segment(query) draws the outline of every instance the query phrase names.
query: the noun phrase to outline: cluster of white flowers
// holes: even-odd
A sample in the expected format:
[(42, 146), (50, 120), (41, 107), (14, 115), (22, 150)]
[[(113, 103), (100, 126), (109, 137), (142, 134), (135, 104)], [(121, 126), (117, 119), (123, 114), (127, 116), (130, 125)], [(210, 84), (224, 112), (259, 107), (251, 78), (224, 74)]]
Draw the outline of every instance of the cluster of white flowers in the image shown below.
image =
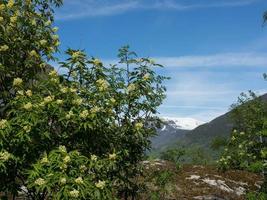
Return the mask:
[(52, 102), (54, 98), (53, 96), (48, 96), (44, 98), (44, 103), (47, 103), (45, 104)]
[(67, 87), (63, 87), (59, 90), (63, 93), (67, 93), (68, 92), (68, 88)]
[(144, 80), (146, 81), (150, 79), (150, 74), (148, 73), (146, 73), (143, 77)]
[(46, 155), (41, 159), (41, 163), (44, 164), (48, 163), (49, 161), (47, 155)]
[(43, 40), (45, 39), (41, 40), (40, 39), (39, 43), (42, 47), (43, 46), (47, 44), (47, 40)]
[(57, 74), (56, 70), (53, 70), (49, 72), (49, 76), (54, 77), (58, 76), (57, 75)]
[(129, 87), (128, 85), (126, 92), (127, 90), (127, 93), (134, 91), (136, 88), (135, 84), (131, 83), (130, 85), (129, 83)]
[(96, 113), (100, 111), (101, 109), (97, 106), (93, 106), (95, 107), (91, 108), (90, 112), (91, 110), (91, 113)]
[(65, 146), (61, 145), (59, 147), (60, 152), (65, 153), (67, 152), (67, 150)]
[(76, 51), (74, 52), (73, 52), (71, 56), (72, 56), (73, 59), (75, 59), (79, 58), (82, 54), (80, 51)]
[(79, 191), (75, 189), (69, 192), (70, 196), (74, 198), (78, 198), (79, 196)]
[(143, 123), (139, 122), (135, 124), (135, 127), (137, 130), (141, 130), (139, 129), (143, 128)]
[(94, 65), (99, 66), (101, 63), (102, 62), (98, 59), (95, 59), (92, 61)]
[(87, 169), (88, 168), (84, 165), (81, 165), (79, 169), (83, 172), (85, 172)]
[(115, 153), (111, 153), (113, 154), (109, 154), (109, 159), (111, 160), (115, 160), (117, 156)]
[(111, 98), (110, 101), (113, 105), (114, 104), (116, 103), (116, 100), (113, 98)]
[(50, 26), (52, 24), (51, 20), (47, 20), (44, 24), (46, 26)]
[(80, 106), (81, 105), (83, 101), (82, 98), (78, 98), (76, 99), (75, 99), (71, 102), (75, 105)]
[(65, 158), (63, 160), (64, 163), (69, 163), (71, 160), (70, 156), (65, 156)]
[(14, 0), (9, 0), (7, 6), (7, 8), (12, 8), (14, 5)]
[(3, 119), (0, 121), (0, 129), (2, 129), (6, 128), (7, 124), (8, 124), (7, 120)]
[(0, 151), (0, 161), (3, 160), (1, 161), (6, 161), (10, 159), (11, 155), (10, 153), (6, 151), (2, 151), (1, 153)]
[(109, 85), (109, 84), (106, 80), (102, 79), (100, 79), (96, 81), (99, 87), (100, 92), (101, 91), (104, 91), (108, 89)]
[(24, 109), (29, 110), (32, 108), (32, 104), (30, 102), (26, 104), (23, 106)]
[(42, 178), (38, 178), (37, 181), (36, 179), (34, 183), (39, 186), (41, 186), (45, 184), (46, 183), (44, 179)]
[(92, 161), (96, 161), (97, 160), (97, 156), (95, 155), (91, 155), (91, 159)]
[(80, 117), (83, 119), (86, 119), (87, 118), (89, 114), (88, 110), (85, 110), (80, 113)]
[(24, 81), (20, 78), (15, 78), (13, 81), (13, 86), (20, 86), (23, 82)]
[(2, 45), (4, 46), (0, 46), (0, 53), (2, 51), (3, 52), (8, 50), (10, 48), (6, 45)]
[(56, 99), (56, 104), (61, 105), (63, 104), (63, 100), (59, 99), (57, 101)]
[(31, 130), (31, 126), (27, 125), (23, 127), (23, 130), (27, 133), (29, 133)]
[(75, 179), (75, 183), (79, 184), (83, 184), (84, 182), (82, 178), (83, 177), (79, 177)]
[(99, 180), (95, 185), (96, 187), (100, 189), (104, 189), (106, 183), (104, 182), (106, 181), (101, 181)]
[(31, 90), (27, 90), (26, 93), (27, 96), (30, 97), (32, 96), (32, 91)]
[(66, 119), (69, 119), (74, 116), (74, 115), (73, 111), (69, 111), (67, 115), (66, 114)]
[(39, 56), (35, 50), (31, 50), (33, 51), (30, 51), (29, 55), (32, 57), (38, 57)]
[(67, 181), (66, 178), (62, 178), (61, 177), (60, 182), (62, 185), (66, 184)]

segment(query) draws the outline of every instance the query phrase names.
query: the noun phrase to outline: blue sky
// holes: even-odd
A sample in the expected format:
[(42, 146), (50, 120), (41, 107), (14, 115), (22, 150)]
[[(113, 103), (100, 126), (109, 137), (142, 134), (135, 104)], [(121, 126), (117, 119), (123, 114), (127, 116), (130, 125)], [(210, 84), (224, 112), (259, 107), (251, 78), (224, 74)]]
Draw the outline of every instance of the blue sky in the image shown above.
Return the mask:
[(177, 117), (192, 117), (204, 121), (208, 121), (219, 115), (228, 111), (230, 106), (237, 98), (240, 93), (251, 89), (261, 94), (267, 91), (267, 83), (263, 80), (262, 75), (267, 69), (267, 27), (262, 27), (262, 15), (267, 7), (267, 0), (74, 0), (65, 0), (65, 5), (56, 11), (56, 24), (59, 28), (62, 52), (68, 47), (85, 49), (88, 54), (106, 61), (116, 59), (117, 49), (128, 43), (140, 56), (149, 56), (165, 66), (163, 73), (172, 78), (167, 83), (167, 98), (159, 110), (162, 116)]

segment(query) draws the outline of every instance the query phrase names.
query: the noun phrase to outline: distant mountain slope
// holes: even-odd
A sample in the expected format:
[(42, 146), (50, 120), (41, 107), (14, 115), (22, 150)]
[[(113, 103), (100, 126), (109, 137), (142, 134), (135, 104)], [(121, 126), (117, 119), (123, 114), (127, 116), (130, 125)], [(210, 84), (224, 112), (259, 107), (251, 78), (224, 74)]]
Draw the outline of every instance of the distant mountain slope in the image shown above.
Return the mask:
[(188, 132), (180, 141), (178, 139), (177, 141), (182, 144), (187, 146), (188, 145), (195, 145), (203, 147), (208, 147), (213, 138), (220, 137), (228, 138), (230, 135), (231, 131), (233, 127), (233, 124), (230, 115), (232, 114), (229, 112), (216, 118), (210, 122), (199, 126), (196, 128)]
[(152, 149), (155, 151), (160, 151), (167, 146), (174, 144), (180, 139), (184, 137), (188, 132), (196, 127), (201, 124), (203, 124), (203, 122), (190, 118), (175, 118), (165, 117), (162, 119), (164, 123), (160, 129), (158, 129), (158, 135), (152, 138), (151, 137), (152, 145)]
[[(225, 114), (218, 117), (208, 123), (201, 125), (194, 129), (190, 131), (182, 138), (177, 140), (177, 142), (185, 146), (196, 145), (202, 147), (209, 147), (211, 142), (214, 138), (219, 137), (229, 138), (230, 135), (233, 128), (233, 121), (231, 118), (231, 112), (233, 111), (230, 111)], [(267, 94), (265, 94), (259, 97), (265, 101), (267, 101)]]
[[(165, 118), (166, 125), (160, 130), (158, 130), (159, 135), (153, 138), (152, 139), (152, 150), (156, 150), (158, 152), (170, 147), (177, 146), (191, 147), (194, 146), (202, 147), (209, 150), (211, 142), (214, 138), (218, 137), (229, 138), (230, 135), (233, 128), (233, 121), (231, 118), (231, 111), (230, 111), (222, 115), (207, 123), (201, 125), (201, 122), (193, 119), (187, 118)], [(267, 94), (260, 96), (260, 98), (267, 102)], [(193, 129), (194, 125), (196, 128)], [(190, 130), (190, 126), (192, 130)]]

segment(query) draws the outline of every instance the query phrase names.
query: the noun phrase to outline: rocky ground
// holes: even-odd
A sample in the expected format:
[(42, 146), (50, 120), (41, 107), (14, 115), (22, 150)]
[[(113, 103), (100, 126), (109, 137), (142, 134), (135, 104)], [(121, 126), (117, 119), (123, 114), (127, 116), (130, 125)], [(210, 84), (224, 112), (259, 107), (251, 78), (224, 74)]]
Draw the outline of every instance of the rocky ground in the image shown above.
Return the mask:
[(153, 161), (143, 161), (146, 171), (145, 175), (148, 179), (144, 180), (144, 185), (146, 185), (146, 192), (138, 199), (183, 200), (241, 200), (245, 199), (245, 195), (246, 191), (254, 191), (258, 189), (262, 179), (260, 175), (242, 171), (234, 170), (225, 172), (225, 173), (217, 171), (215, 167), (209, 166), (205, 166), (185, 165), (179, 171), (173, 163), (161, 160), (155, 160)]

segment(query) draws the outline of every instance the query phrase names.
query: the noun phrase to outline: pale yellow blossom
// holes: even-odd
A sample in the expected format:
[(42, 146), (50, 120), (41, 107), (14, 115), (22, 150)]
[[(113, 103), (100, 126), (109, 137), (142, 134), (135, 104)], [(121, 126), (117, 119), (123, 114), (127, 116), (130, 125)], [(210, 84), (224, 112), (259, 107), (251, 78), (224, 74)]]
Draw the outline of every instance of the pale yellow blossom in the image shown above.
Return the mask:
[(49, 103), (53, 101), (54, 97), (52, 96), (48, 96), (44, 98), (44, 103)]
[(136, 88), (135, 84), (131, 83), (133, 84), (129, 84), (129, 86), (127, 88), (127, 92), (131, 92), (135, 90)]
[(32, 104), (30, 102), (28, 103), (23, 106), (25, 108), (23, 109), (30, 110), (32, 108)]
[(150, 74), (148, 73), (146, 73), (143, 77), (144, 80), (146, 81), (150, 79)]
[(135, 126), (136, 129), (139, 130), (142, 128), (143, 128), (143, 123), (139, 122), (140, 123), (136, 123)]
[(64, 153), (68, 152), (67, 151), (66, 147), (62, 145), (60, 145), (59, 148), (60, 151)]
[(74, 198), (78, 198), (79, 196), (79, 191), (75, 189), (69, 192), (70, 196)]
[(98, 85), (100, 91), (103, 91), (107, 89), (109, 85), (109, 83), (107, 81), (103, 79), (100, 79), (96, 81)]
[(58, 31), (58, 27), (54, 27), (52, 30), (53, 32), (57, 32)]
[(85, 110), (80, 113), (80, 117), (83, 119), (87, 118), (87, 117), (89, 114), (88, 110)]
[(66, 115), (66, 119), (70, 119), (73, 115), (74, 117), (74, 113), (72, 111), (68, 111), (70, 112)]
[(12, 16), (11, 18), (10, 16), (10, 21), (11, 23), (15, 23), (17, 20), (17, 16)]
[(1, 24), (4, 20), (4, 18), (0, 16), (0, 22)]
[(15, 78), (13, 81), (13, 86), (20, 86), (23, 82), (24, 81), (20, 78)]
[(38, 178), (34, 183), (39, 186), (41, 186), (45, 184), (46, 183), (44, 179), (42, 178)]
[(28, 54), (32, 57), (38, 57), (38, 55), (36, 51), (34, 50), (33, 50)]
[(67, 156), (63, 159), (64, 163), (67, 163), (71, 161), (71, 160), (70, 156)]
[(113, 154), (109, 154), (109, 159), (111, 160), (115, 160), (117, 156), (115, 153), (111, 153)]
[(57, 76), (57, 71), (56, 70), (52, 70), (49, 72), (49, 76), (53, 76), (53, 77)]
[(59, 105), (62, 105), (63, 104), (63, 100), (59, 99), (57, 101), (56, 99), (56, 103)]
[(97, 160), (97, 156), (95, 155), (91, 155), (91, 159), (92, 161), (96, 161)]
[(40, 45), (42, 45), (42, 46), (47, 44), (47, 40), (43, 40), (45, 39), (39, 41)]
[(62, 185), (66, 184), (67, 181), (66, 178), (62, 178), (61, 177), (60, 182)]
[(47, 157), (47, 155), (46, 155), (41, 159), (41, 163), (45, 164), (46, 163), (50, 162), (49, 161)]
[(23, 127), (23, 130), (27, 133), (29, 133), (31, 130), (31, 126), (27, 125)]
[(11, 156), (11, 154), (10, 153), (6, 151), (2, 151), (1, 153), (0, 151), (0, 160), (5, 161), (9, 160)]
[(1, 120), (0, 121), (0, 129), (2, 129), (6, 128), (8, 123), (7, 120), (3, 119)]
[(97, 106), (96, 105), (95, 107), (91, 108), (90, 112), (91, 110), (91, 113), (96, 113), (100, 111), (101, 109)]
[(47, 21), (46, 21), (44, 25), (46, 26), (50, 26), (52, 22), (49, 20)]
[(73, 100), (73, 104), (78, 106), (82, 104), (83, 100), (80, 98), (75, 99)]
[(36, 26), (37, 24), (35, 19), (32, 19), (31, 22), (32, 26)]
[(9, 48), (9, 46), (5, 45), (4, 45), (0, 47), (0, 52), (3, 51), (3, 52), (8, 50)]
[(100, 189), (104, 189), (106, 183), (104, 182), (106, 181), (100, 181), (99, 179), (98, 183), (95, 184), (96, 187)]
[(96, 66), (101, 64), (101, 61), (99, 59), (95, 59), (92, 61), (95, 66), (96, 64)]
[(5, 9), (5, 5), (4, 4), (0, 4), (0, 11), (4, 10)]
[(67, 93), (68, 92), (68, 88), (67, 87), (63, 87), (59, 90), (63, 93)]
[(83, 180), (82, 177), (79, 177), (75, 179), (75, 182), (78, 184), (83, 184)]
[(14, 5), (14, 0), (9, 0), (7, 5), (7, 9), (8, 7), (9, 9), (13, 7)]
[(26, 93), (27, 96), (31, 97), (32, 95), (32, 91), (31, 90), (27, 90)]

